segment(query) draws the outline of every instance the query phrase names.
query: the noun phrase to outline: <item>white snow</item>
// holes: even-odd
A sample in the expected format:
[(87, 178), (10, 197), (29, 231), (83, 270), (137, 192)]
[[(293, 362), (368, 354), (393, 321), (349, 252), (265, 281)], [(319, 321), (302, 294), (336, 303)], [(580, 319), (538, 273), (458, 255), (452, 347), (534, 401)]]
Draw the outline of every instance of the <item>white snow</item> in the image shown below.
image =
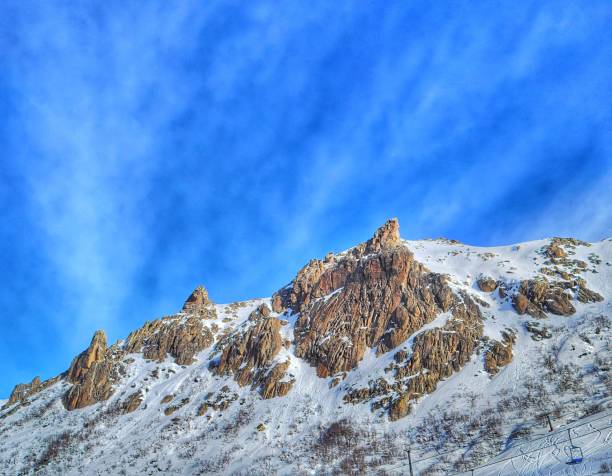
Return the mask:
[[(289, 372), (296, 381), (288, 396), (265, 400), (248, 387), (241, 388), (230, 378), (215, 377), (207, 368), (215, 346), (200, 353), (193, 365), (182, 367), (169, 358), (162, 363), (145, 361), (140, 354), (128, 355), (134, 359), (109, 401), (66, 413), (59, 399), (68, 386), (63, 380), (31, 398), (31, 404), (8, 416), (10, 408), (0, 411), (0, 474), (31, 473), (32, 464), (38, 460), (51, 438), (64, 431), (84, 436), (83, 441), (73, 438), (70, 450), (47, 467), (49, 474), (196, 474), (252, 474), (252, 470), (273, 474), (319, 473), (327, 469), (324, 462), (311, 461), (311, 444), (321, 430), (331, 423), (347, 418), (357, 427), (395, 435), (398, 444), (407, 446), (415, 428), (429, 415), (447, 409), (474, 414), (496, 406), (504, 397), (521, 396), (527, 380), (542, 381), (542, 370), (536, 363), (542, 354), (553, 354), (560, 363), (576, 365), (586, 375), (587, 389), (581, 406), (568, 392), (554, 395), (555, 403), (570, 405), (571, 411), (581, 411), (595, 401), (608, 405), (609, 391), (588, 374), (596, 358), (610, 355), (610, 328), (596, 333), (594, 322), (599, 315), (609, 323), (612, 304), (612, 240), (604, 240), (587, 247), (577, 246), (573, 258), (589, 262), (589, 269), (582, 274), (591, 289), (605, 296), (604, 302), (584, 304), (572, 301), (578, 311), (572, 317), (551, 316), (538, 322), (551, 328), (553, 338), (534, 342), (524, 324), (535, 319), (519, 315), (495, 293), (482, 293), (474, 283), (481, 273), (511, 283), (537, 276), (545, 258), (537, 252), (550, 241), (540, 240), (514, 245), (488, 248), (449, 243), (443, 240), (404, 241), (417, 260), (434, 272), (448, 274), (453, 289), (466, 291), (491, 305), (483, 310), (486, 336), (499, 340), (503, 329), (514, 329), (517, 338), (513, 361), (492, 378), (483, 368), (482, 354), (476, 355), (463, 369), (439, 384), (436, 391), (413, 403), (412, 414), (392, 424), (383, 411), (371, 412), (369, 404), (346, 404), (342, 399), (349, 387), (366, 387), (368, 381), (386, 375), (384, 371), (399, 348), (410, 350), (415, 334), (397, 349), (377, 357), (374, 349), (369, 349), (358, 366), (336, 387), (330, 388), (331, 378), (318, 378), (313, 367), (295, 356), (295, 348), (283, 349), (276, 359), (280, 362), (290, 359)], [(585, 457), (583, 465), (566, 465), (567, 447), (561, 430), (542, 440), (553, 446), (538, 448), (539, 442), (490, 450), (489, 458), (510, 459), (473, 473), (481, 475), (505, 474), (578, 475), (594, 474), (611, 457), (610, 442), (609, 416), (596, 421), (581, 419), (568, 424)], [(218, 333), (249, 326), (248, 316), (261, 302), (270, 305), (270, 297), (246, 301), (240, 308), (230, 304), (216, 304), (217, 317)], [(195, 414), (208, 393), (238, 397), (225, 411), (208, 410), (204, 417)], [(138, 411), (118, 416), (107, 413), (139, 388), (145, 397)], [(507, 436), (522, 419), (533, 419), (535, 409), (510, 408), (501, 427)], [(175, 395), (171, 405), (189, 397), (189, 402), (167, 417), (160, 399), (169, 394)], [(398, 457), (385, 467), (390, 474), (406, 474), (405, 457)], [(291, 340), (297, 315), (282, 315), (289, 323), (282, 328), (282, 336)], [(418, 332), (444, 325), (450, 314), (445, 312)], [(597, 254), (602, 263), (590, 265), (589, 254)], [(436, 458), (421, 463), (417, 468), (424, 471)], [(431, 452), (413, 451), (414, 460)], [(85, 431), (82, 425), (99, 418)], [(266, 426), (262, 432), (255, 429), (261, 422)], [(555, 425), (567, 424), (562, 417)]]

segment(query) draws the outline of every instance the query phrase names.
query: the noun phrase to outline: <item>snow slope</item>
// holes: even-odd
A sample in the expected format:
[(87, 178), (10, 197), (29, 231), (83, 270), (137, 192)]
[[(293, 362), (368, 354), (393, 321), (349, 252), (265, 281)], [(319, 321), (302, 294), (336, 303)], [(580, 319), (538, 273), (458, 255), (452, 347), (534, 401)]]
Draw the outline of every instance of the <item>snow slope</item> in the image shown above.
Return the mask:
[[(540, 252), (550, 239), (492, 248), (474, 247), (441, 239), (403, 242), (431, 271), (449, 274), (452, 289), (466, 291), (490, 307), (482, 306), (486, 336), (501, 341), (501, 331), (512, 328), (517, 338), (512, 362), (493, 377), (484, 370), (482, 354), (476, 355), (466, 366), (438, 385), (435, 392), (416, 401), (409, 416), (392, 423), (382, 410), (372, 412), (368, 403), (353, 405), (342, 401), (347, 389), (383, 375), (397, 349), (377, 357), (372, 350), (341, 384), (330, 389), (331, 378), (319, 378), (310, 364), (294, 356), (294, 347), (282, 351), (277, 360), (291, 356), (290, 372), (297, 381), (287, 396), (265, 400), (248, 387), (239, 387), (233, 379), (213, 375), (208, 366), (214, 352), (213, 346), (198, 354), (196, 364), (179, 366), (170, 357), (161, 363), (144, 360), (141, 354), (129, 354), (133, 361), (109, 400), (67, 413), (59, 399), (70, 385), (63, 379), (29, 399), (29, 404), (0, 411), (0, 474), (319, 474), (356, 473), (407, 474), (407, 447), (420, 474), (446, 474), (482, 465), (495, 457), (500, 463), (477, 470), (473, 474), (594, 474), (610, 459), (610, 399), (610, 317), (612, 313), (612, 239), (576, 247), (574, 258), (590, 263), (583, 275), (590, 288), (606, 298), (600, 303), (573, 303), (578, 311), (570, 317), (550, 316), (542, 321), (518, 313), (495, 293), (483, 293), (475, 283), (481, 273), (511, 284), (538, 276), (545, 259)], [(249, 314), (262, 303), (270, 303), (270, 297), (238, 303), (216, 305), (219, 330), (244, 326)], [(517, 442), (534, 438), (546, 431), (548, 425), (536, 416), (549, 412), (556, 428), (570, 428), (586, 455), (583, 465), (566, 466), (566, 433), (559, 430), (537, 441), (519, 446)], [(225, 410), (210, 410), (203, 416), (195, 415), (206, 394), (232, 401)], [(118, 404), (139, 388), (145, 396), (139, 410), (123, 415)], [(536, 342), (526, 328), (527, 321), (549, 327), (552, 337)], [(189, 399), (173, 415), (166, 415), (162, 398), (173, 394), (173, 403)], [(296, 316), (284, 315), (289, 324), (282, 331), (290, 339)], [(442, 314), (427, 327), (441, 327), (448, 316)], [(402, 345), (409, 349), (414, 335)], [(338, 424), (332, 437), (329, 425)], [(590, 413), (589, 419), (575, 420)]]

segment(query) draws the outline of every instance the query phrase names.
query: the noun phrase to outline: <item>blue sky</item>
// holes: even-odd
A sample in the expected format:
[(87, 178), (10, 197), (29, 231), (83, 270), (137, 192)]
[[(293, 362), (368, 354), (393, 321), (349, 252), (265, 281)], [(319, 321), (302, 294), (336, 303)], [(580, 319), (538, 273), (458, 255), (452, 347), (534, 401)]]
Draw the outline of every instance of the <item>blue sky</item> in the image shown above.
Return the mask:
[(387, 217), (398, 216), (404, 238), (447, 236), (473, 244), (500, 244), (558, 235), (597, 240), (612, 235), (612, 5), (610, 1), (288, 1), (80, 2), (5, 0), (0, 7), (0, 394), (5, 397), (15, 383), (62, 372), (98, 328), (105, 328), (113, 341), (149, 319), (176, 311), (195, 284), (204, 283), (215, 301), (224, 302), (269, 295), (288, 281), (307, 260), (363, 242)]

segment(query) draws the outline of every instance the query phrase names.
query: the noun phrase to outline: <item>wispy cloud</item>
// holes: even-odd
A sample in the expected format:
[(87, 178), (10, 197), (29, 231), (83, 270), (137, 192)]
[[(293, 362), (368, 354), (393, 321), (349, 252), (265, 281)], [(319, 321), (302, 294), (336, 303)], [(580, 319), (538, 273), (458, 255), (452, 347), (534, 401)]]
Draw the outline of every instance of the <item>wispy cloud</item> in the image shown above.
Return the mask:
[[(9, 361), (1, 390), (41, 368), (40, 359), (14, 364), (26, 354), (48, 357), (44, 373), (58, 372), (95, 329), (103, 326), (116, 338), (158, 313), (174, 311), (191, 286), (203, 281), (220, 301), (268, 294), (285, 282), (306, 259), (364, 240), (388, 216), (399, 216), (406, 238), (445, 235), (480, 244), (522, 240), (558, 234), (597, 239), (610, 234), (612, 215), (609, 203), (612, 142), (610, 101), (612, 42), (608, 36), (612, 10), (608, 2), (565, 2), (561, 5), (527, 1), (505, 6), (483, 2), (438, 3), (424, 2), (267, 2), (107, 2), (98, 5), (57, 1), (32, 5), (11, 1), (0, 6), (1, 110), (7, 119), (0, 129), (6, 167), (2, 170), (4, 230), (5, 287), (0, 294), (12, 331), (0, 337), (1, 361)], [(41, 285), (23, 301), (22, 295), (32, 281)], [(29, 332), (26, 346), (12, 334)], [(50, 358), (50, 346), (65, 350)], [(48, 343), (48, 332), (64, 344)], [(41, 326), (30, 324), (35, 314)]]

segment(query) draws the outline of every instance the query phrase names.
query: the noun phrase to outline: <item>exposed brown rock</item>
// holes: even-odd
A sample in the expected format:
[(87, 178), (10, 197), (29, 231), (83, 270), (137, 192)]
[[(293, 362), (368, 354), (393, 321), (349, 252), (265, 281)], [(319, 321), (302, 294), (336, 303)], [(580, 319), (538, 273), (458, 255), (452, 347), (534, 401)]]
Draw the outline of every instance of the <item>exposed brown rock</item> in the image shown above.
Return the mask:
[[(382, 378), (370, 383), (370, 387), (350, 390), (343, 399), (348, 403), (356, 403), (379, 398), (371, 409), (387, 408), (392, 419), (398, 418), (409, 410), (405, 402), (434, 391), (439, 381), (450, 376), (468, 362), (474, 352), (483, 332), (482, 317), (478, 307), (467, 294), (462, 294), (461, 300), (453, 305), (452, 316), (442, 328), (436, 328), (419, 333), (414, 338), (411, 353), (400, 351), (394, 355), (395, 381), (391, 383)], [(391, 398), (398, 393), (400, 398)]]
[(30, 383), (21, 384), (17, 384), (12, 391), (7, 402), (0, 408), (2, 410), (17, 403), (23, 403), (27, 402), (28, 398), (38, 393), (59, 381), (63, 376), (63, 374), (41, 382), (39, 377), (35, 377)]
[(520, 293), (519, 293), (514, 296), (513, 304), (518, 313), (522, 315), (526, 313), (529, 305), (529, 301), (526, 296)]
[(563, 258), (567, 257), (567, 254), (561, 247), (558, 242), (553, 242), (547, 247), (546, 251), (546, 255), (550, 258), (555, 259)]
[(377, 253), (382, 250), (394, 247), (401, 244), (399, 229), (399, 224), (397, 218), (390, 219), (376, 231), (373, 237), (366, 242), (365, 250), (365, 254)]
[(477, 280), (477, 284), (480, 290), (484, 292), (493, 292), (498, 287), (498, 283), (492, 278), (488, 276), (482, 276)]
[(209, 311), (212, 303), (209, 298), (208, 293), (203, 286), (198, 286), (187, 299), (183, 306), (182, 311), (186, 313), (196, 315), (202, 318), (206, 319), (215, 318), (214, 314)]
[(214, 373), (221, 375), (232, 374), (236, 382), (241, 386), (250, 385), (254, 388), (258, 388), (262, 397), (267, 398), (284, 395), (291, 389), (294, 380), (285, 380), (285, 374), (289, 366), (289, 361), (273, 365), (273, 360), (283, 347), (283, 340), (279, 331), (283, 325), (281, 320), (271, 316), (270, 308), (263, 304), (252, 312), (244, 329), (239, 329), (220, 343), (219, 347), (223, 349), (218, 363), (212, 363), (211, 368)]
[[(449, 309), (455, 298), (447, 284), (444, 276), (430, 272), (422, 265), (414, 260), (412, 253), (406, 247), (395, 247), (357, 260), (351, 256), (339, 261), (319, 276), (319, 280), (311, 285), (312, 294), (293, 304), (295, 312), (301, 312), (295, 328), (296, 355), (307, 360), (316, 367), (319, 376), (324, 377), (353, 369), (362, 358), (367, 348), (377, 347), (379, 352), (384, 352), (395, 347), (426, 323), (434, 319), (438, 313)], [(334, 291), (338, 292), (323, 299), (317, 299)]]
[(410, 394), (404, 394), (395, 400), (390, 404), (389, 413), (389, 420), (394, 421), (404, 417), (409, 414), (410, 408)]
[(513, 297), (513, 305), (519, 314), (529, 313), (532, 317), (542, 318), (546, 317), (546, 312), (566, 316), (574, 314), (576, 310), (571, 303), (571, 296), (566, 293), (563, 284), (554, 282), (550, 283), (545, 279), (541, 278), (532, 280), (525, 280), (521, 282), (518, 293)]
[[(325, 261), (314, 259), (301, 269), (291, 284), (275, 293), (272, 300), (272, 309), (276, 312), (281, 312), (289, 307), (297, 313), (314, 299), (322, 297), (341, 286), (347, 274), (351, 272), (350, 259), (342, 259), (339, 263), (336, 257), (331, 257), (327, 254)], [(399, 222), (394, 218), (389, 220), (377, 230), (372, 238), (366, 242), (359, 245), (353, 249), (349, 257), (354, 259), (370, 254), (393, 248), (401, 244), (399, 232)], [(327, 268), (334, 264), (332, 272), (325, 272)], [(321, 279), (324, 272), (326, 277)]]
[(191, 400), (188, 398), (183, 398), (180, 402), (174, 405), (169, 406), (164, 409), (164, 413), (167, 417), (168, 416), (172, 414), (187, 404)]
[(512, 361), (513, 354), (512, 353), (513, 345), (515, 342), (515, 333), (503, 331), (502, 334), (502, 342), (493, 340), (485, 353), (484, 360), (484, 364), (486, 371), (493, 375), (497, 373)]
[(40, 378), (36, 375), (30, 383), (18, 384), (15, 386), (8, 399), (7, 406), (25, 400), (30, 396), (36, 393), (40, 390), (42, 386)]
[(299, 315), (294, 331), (296, 355), (312, 363), (320, 377), (335, 376), (332, 380), (356, 367), (368, 348), (376, 348), (378, 353), (386, 352), (398, 346), (442, 312), (452, 310), (452, 317), (442, 329), (434, 329), (416, 335), (411, 355), (403, 351), (396, 354), (396, 363), (387, 370), (395, 370), (395, 384), (379, 378), (367, 389), (354, 389), (344, 398), (348, 403), (377, 398), (372, 408), (386, 408), (394, 418), (399, 418), (409, 411), (409, 400), (434, 390), (439, 380), (449, 376), (467, 362), (473, 353), (482, 334), (482, 319), (478, 307), (469, 296), (456, 297), (446, 282), (445, 276), (431, 272), (415, 260), (411, 252), (401, 244), (397, 220), (391, 220), (379, 229), (372, 239), (327, 263), (312, 261), (300, 271), (293, 283), (275, 294), (276, 310), (288, 308)]
[(295, 382), (295, 379), (287, 380), (283, 380), (290, 365), (290, 361), (285, 361), (287, 362), (280, 363), (273, 367), (271, 371), (264, 377), (261, 388), (261, 394), (264, 399), (267, 399), (287, 395)]
[(229, 389), (226, 385), (216, 396), (212, 393), (208, 393), (205, 398), (205, 400), (199, 407), (197, 411), (197, 415), (201, 416), (205, 415), (209, 408), (211, 408), (216, 411), (223, 411), (229, 407), (238, 397), (238, 395), (229, 391)]
[(138, 391), (129, 395), (127, 399), (124, 401), (123, 406), (124, 413), (130, 413), (138, 409), (143, 400), (142, 392)]
[(536, 341), (539, 341), (543, 339), (547, 339), (552, 337), (552, 334), (549, 328), (544, 326), (538, 322), (533, 322), (529, 321), (525, 323), (526, 330), (531, 334), (531, 338)]
[(583, 303), (596, 302), (601, 302), (605, 298), (598, 293), (587, 288), (585, 281), (578, 281), (577, 288), (576, 297), (579, 301)]
[[(202, 318), (203, 309), (200, 309), (197, 315), (191, 315), (186, 318), (179, 316), (172, 316), (145, 323), (143, 327), (133, 332), (128, 336), (125, 350), (130, 353), (142, 351), (144, 358), (162, 362), (168, 354), (175, 358), (175, 362), (180, 365), (189, 365), (193, 363), (195, 355), (211, 345), (214, 339), (211, 330), (203, 323)], [(214, 316), (214, 308), (205, 308), (209, 314)]]
[(161, 400), (160, 402), (161, 404), (165, 404), (170, 402), (173, 400), (174, 396), (175, 395), (170, 394), (169, 395), (165, 395)]
[(65, 407), (69, 410), (85, 407), (103, 400), (107, 400), (113, 393), (112, 384), (118, 380), (121, 365), (118, 359), (122, 354), (115, 349), (108, 349), (104, 331), (99, 330), (94, 335), (89, 347), (74, 359), (66, 375), (67, 380), (74, 384), (65, 394), (63, 400)]

